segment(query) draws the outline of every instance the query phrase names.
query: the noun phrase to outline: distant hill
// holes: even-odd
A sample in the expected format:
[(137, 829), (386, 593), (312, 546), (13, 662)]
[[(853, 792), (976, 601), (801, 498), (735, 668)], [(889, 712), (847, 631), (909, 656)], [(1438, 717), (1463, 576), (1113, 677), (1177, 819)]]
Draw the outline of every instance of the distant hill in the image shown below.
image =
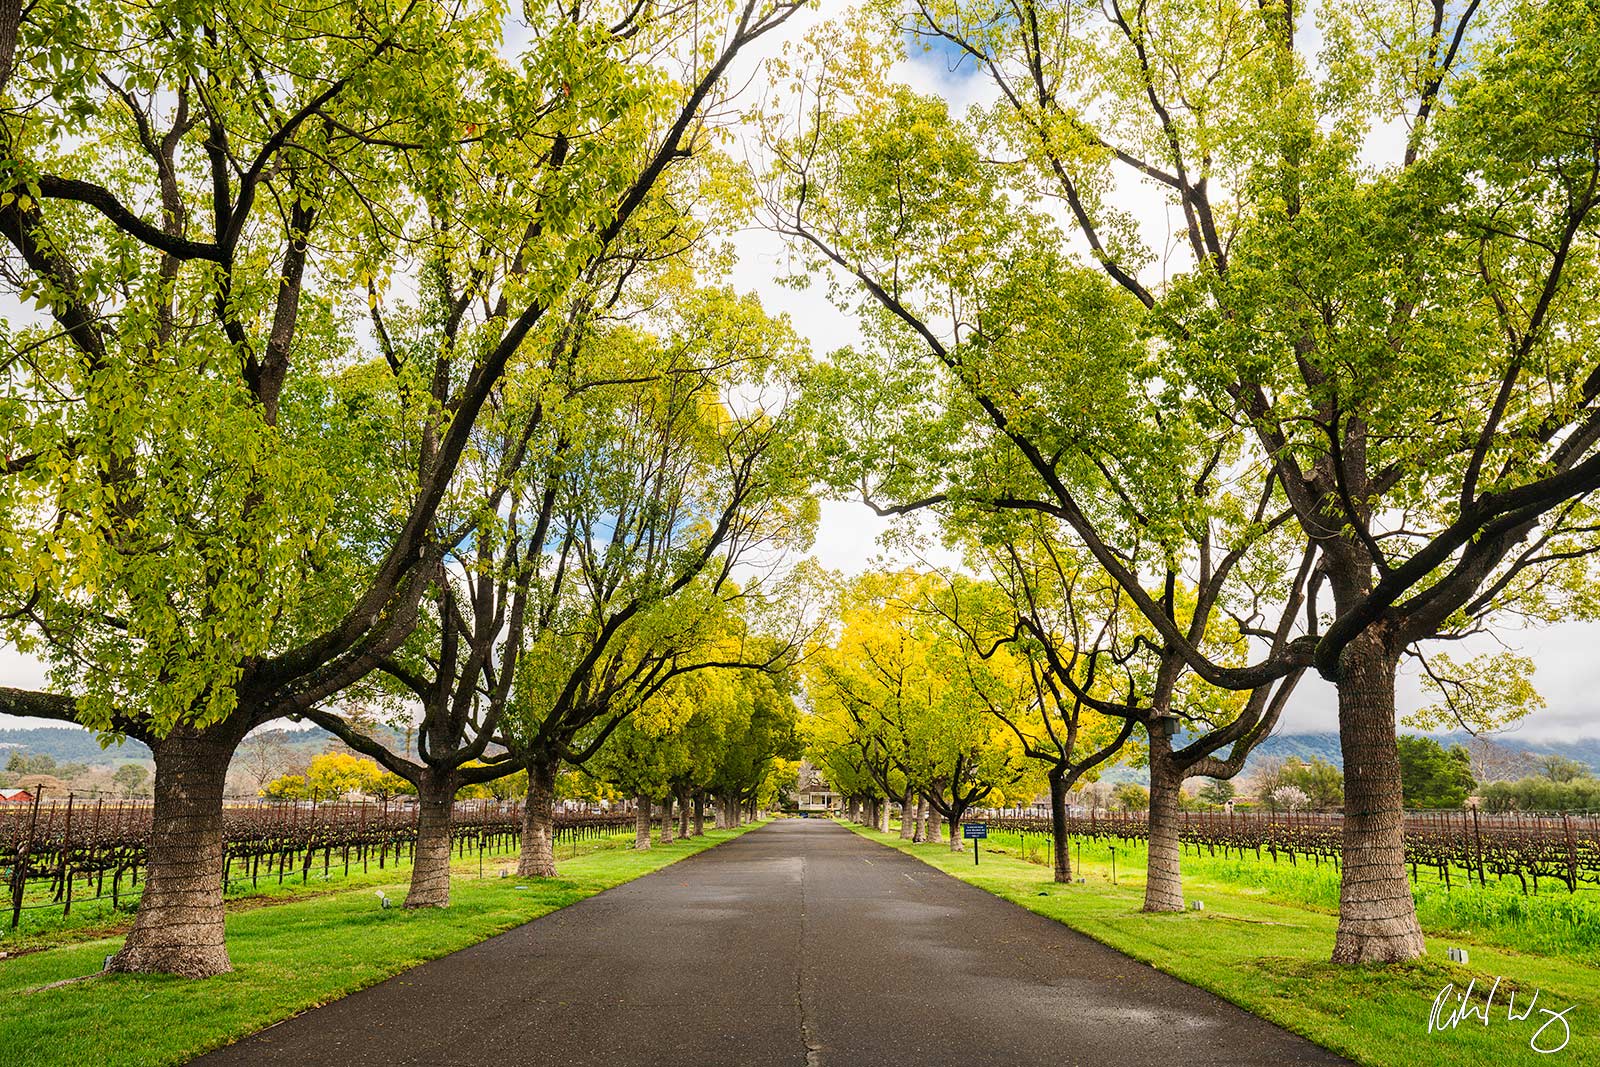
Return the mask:
[[(61, 726), (24, 729), (0, 729), (0, 768), (4, 764), (11, 751), (19, 749), (31, 754), (49, 754), (59, 763), (69, 762), (95, 764), (153, 760), (149, 747), (131, 738), (102, 749), (95, 733), (79, 727)], [(343, 748), (342, 742), (320, 727), (301, 730), (279, 730), (288, 749), (307, 758), (333, 747)], [(384, 738), (394, 745), (402, 743), (402, 738), (397, 734)]]
[[(1273, 736), (1261, 744), (1251, 756), (1251, 765), (1264, 757), (1295, 758), (1307, 761), (1315, 757), (1342, 768), (1342, 755), (1337, 732), (1293, 734)], [(1555, 754), (1579, 761), (1600, 774), (1600, 738), (1585, 738), (1568, 741), (1541, 741), (1524, 739), (1509, 735), (1494, 735), (1486, 739), (1499, 748), (1526, 755)], [(1457, 744), (1467, 745), (1474, 740), (1471, 734), (1457, 732), (1435, 737), (1445, 747)]]
[(152, 754), (144, 744), (130, 738), (102, 749), (96, 734), (80, 727), (62, 726), (25, 729), (0, 729), (0, 767), (12, 752), (19, 749), (31, 755), (49, 754), (59, 763), (71, 762), (93, 764), (152, 760)]
[[(1275, 759), (1322, 760), (1342, 769), (1342, 753), (1337, 732), (1275, 735), (1267, 739), (1252, 752), (1241, 775), (1240, 780), (1250, 778), (1264, 760)], [(1531, 764), (1532, 757), (1545, 754), (1555, 754), (1579, 761), (1600, 775), (1600, 737), (1565, 741), (1537, 741), (1508, 736), (1494, 736), (1487, 739), (1506, 754), (1526, 758), (1527, 764), (1511, 776), (1536, 773)], [(1101, 773), (1101, 780), (1114, 785), (1126, 782), (1148, 785), (1148, 773), (1146, 769), (1116, 766)], [(1435, 736), (1446, 747), (1456, 744), (1469, 745), (1474, 737), (1464, 732)], [(1180, 736), (1174, 742), (1181, 746), (1185, 740)]]

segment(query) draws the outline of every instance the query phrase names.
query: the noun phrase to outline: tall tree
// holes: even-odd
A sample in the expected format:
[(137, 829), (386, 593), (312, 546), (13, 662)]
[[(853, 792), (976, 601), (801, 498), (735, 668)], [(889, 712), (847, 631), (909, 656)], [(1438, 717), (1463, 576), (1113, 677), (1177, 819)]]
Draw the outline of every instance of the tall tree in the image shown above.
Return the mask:
[(1403, 735), (1398, 738), (1398, 752), (1405, 806), (1409, 808), (1461, 808), (1475, 785), (1470, 768), (1470, 755), (1464, 746), (1454, 745), (1447, 750), (1434, 738), (1412, 735)]

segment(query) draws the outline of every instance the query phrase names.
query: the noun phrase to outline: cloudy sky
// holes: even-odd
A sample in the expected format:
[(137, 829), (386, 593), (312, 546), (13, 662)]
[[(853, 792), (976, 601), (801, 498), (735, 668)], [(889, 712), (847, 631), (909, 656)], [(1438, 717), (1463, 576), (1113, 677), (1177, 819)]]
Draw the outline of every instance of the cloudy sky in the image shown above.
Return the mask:
[[(1600, 624), (1567, 624), (1540, 631), (1501, 632), (1503, 644), (1534, 659), (1538, 666), (1536, 681), (1549, 706), (1526, 719), (1514, 732), (1521, 737), (1545, 739), (1600, 735)], [(849, 317), (827, 302), (820, 285), (801, 291), (776, 284), (775, 278), (788, 273), (789, 259), (781, 242), (767, 232), (752, 228), (735, 237), (741, 258), (731, 283), (758, 293), (771, 311), (788, 313), (820, 357), (856, 339), (858, 333)], [(850, 574), (877, 565), (915, 562), (882, 546), (879, 540), (888, 526), (861, 503), (832, 500), (823, 504), (814, 554), (826, 566)], [(964, 69), (952, 70), (941, 56), (919, 53), (898, 68), (901, 77), (921, 91), (940, 93), (957, 109), (988, 101), (990, 90), (985, 80)], [(1334, 730), (1337, 716), (1332, 686), (1314, 677), (1303, 682), (1279, 732), (1298, 733)], [(1156, 196), (1133, 185), (1122, 190), (1126, 202), (1135, 206), (1145, 238), (1157, 250), (1170, 246), (1179, 227)], [(10, 648), (0, 646), (0, 685), (37, 688), (45, 683), (42, 665)], [(1428, 702), (1410, 671), (1401, 680), (1399, 703), (1402, 712)], [(811, 11), (785, 29), (782, 37), (793, 40), (841, 4), (825, 0), (823, 13)], [(1396, 130), (1379, 132), (1369, 152), (1382, 159), (1403, 134)], [(16, 322), (25, 313), (9, 295), (0, 291), (0, 317)], [(0, 716), (0, 727), (48, 725), (40, 721)], [(753, 68), (779, 46), (776, 38), (749, 61)], [(526, 38), (512, 29), (510, 43)], [(935, 553), (930, 556), (942, 564), (948, 562)]]

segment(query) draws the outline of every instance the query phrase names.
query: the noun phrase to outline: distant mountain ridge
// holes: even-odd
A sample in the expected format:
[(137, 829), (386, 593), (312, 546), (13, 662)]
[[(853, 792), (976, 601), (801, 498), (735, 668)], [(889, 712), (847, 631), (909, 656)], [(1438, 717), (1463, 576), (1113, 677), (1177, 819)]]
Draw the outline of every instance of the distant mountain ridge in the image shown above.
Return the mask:
[[(103, 764), (130, 761), (153, 761), (153, 755), (145, 744), (130, 738), (103, 748), (94, 732), (79, 727), (61, 726), (0, 730), (0, 769), (14, 750), (21, 750), (30, 754), (49, 754), (59, 763)], [(318, 727), (301, 730), (279, 730), (289, 748), (307, 756), (321, 753), (331, 746), (344, 747), (334, 735)], [(384, 730), (381, 738), (392, 743), (402, 741), (400, 735)]]
[[(1297, 759), (1303, 762), (1320, 759), (1342, 770), (1343, 763), (1339, 735), (1335, 732), (1275, 735), (1260, 744), (1251, 754), (1237, 780), (1249, 779), (1266, 759)], [(1512, 736), (1490, 736), (1485, 739), (1513, 754), (1530, 757), (1549, 754), (1560, 755), (1584, 764), (1600, 775), (1600, 736), (1567, 741), (1544, 741), (1523, 739)], [(1101, 773), (1101, 780), (1114, 785), (1129, 782), (1148, 785), (1148, 770), (1116, 765)], [(1458, 744), (1467, 745), (1474, 737), (1463, 731), (1442, 735), (1429, 735), (1446, 747)], [(1180, 735), (1173, 742), (1179, 747), (1187, 741)], [(1530, 766), (1526, 773), (1535, 773)]]
[[(1306, 761), (1319, 758), (1342, 769), (1342, 753), (1337, 732), (1289, 734), (1271, 736), (1253, 752), (1247, 764), (1246, 775), (1252, 765), (1264, 758), (1296, 758)], [(1555, 754), (1576, 760), (1600, 774), (1600, 736), (1566, 741), (1550, 741), (1528, 740), (1509, 735), (1489, 735), (1485, 739), (1502, 748), (1529, 755)], [(1429, 735), (1446, 747), (1457, 744), (1466, 745), (1473, 740), (1473, 736), (1463, 731), (1440, 735)]]
[(60, 726), (0, 730), (0, 768), (9, 759), (11, 752), (19, 750), (32, 755), (47, 754), (60, 763), (72, 762), (91, 764), (113, 763), (131, 760), (150, 761), (153, 753), (143, 743), (129, 738), (103, 749), (95, 733), (79, 727)]
[[(102, 749), (95, 733), (74, 726), (0, 730), (0, 769), (16, 748), (32, 754), (46, 753), (61, 763), (109, 764), (130, 761), (152, 761), (149, 747), (131, 738)], [(1265, 759), (1321, 759), (1342, 769), (1342, 753), (1337, 732), (1306, 733), (1271, 736), (1252, 753), (1241, 776), (1247, 779)], [(1488, 739), (1502, 748), (1526, 755), (1553, 754), (1577, 760), (1600, 775), (1600, 736), (1567, 741), (1537, 741), (1499, 735)], [(280, 730), (289, 746), (309, 757), (333, 747), (344, 749), (335, 736), (319, 727), (302, 730)], [(1127, 781), (1145, 784), (1149, 775), (1143, 769), (1118, 766), (1107, 769), (1100, 778), (1114, 784)], [(1446, 746), (1469, 743), (1473, 737), (1463, 731), (1434, 737)], [(404, 746), (403, 736), (387, 730), (382, 739), (397, 748)]]

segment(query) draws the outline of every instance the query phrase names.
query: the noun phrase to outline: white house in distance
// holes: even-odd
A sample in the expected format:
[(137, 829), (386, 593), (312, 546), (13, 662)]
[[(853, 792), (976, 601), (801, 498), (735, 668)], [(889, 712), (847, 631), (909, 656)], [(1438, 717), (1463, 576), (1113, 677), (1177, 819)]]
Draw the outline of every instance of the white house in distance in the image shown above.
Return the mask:
[(843, 798), (834, 792), (818, 771), (807, 761), (802, 761), (798, 768), (796, 797), (798, 810), (802, 813), (833, 814), (841, 812), (843, 808)]

